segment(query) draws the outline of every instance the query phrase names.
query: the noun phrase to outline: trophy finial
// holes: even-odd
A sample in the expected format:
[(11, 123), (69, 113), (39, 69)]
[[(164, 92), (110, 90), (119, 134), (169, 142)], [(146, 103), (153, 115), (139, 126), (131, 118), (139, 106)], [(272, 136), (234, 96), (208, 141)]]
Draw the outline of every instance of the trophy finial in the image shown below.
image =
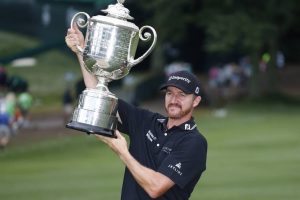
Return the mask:
[(117, 3), (124, 4), (125, 0), (116, 0), (119, 2)]
[(124, 4), (125, 0), (116, 0), (119, 2), (114, 5), (109, 5), (107, 9), (103, 10), (101, 10), (105, 13), (107, 13), (107, 17), (108, 16), (124, 20), (130, 20), (135, 19), (129, 15), (130, 11), (126, 8), (123, 6), (123, 2)]

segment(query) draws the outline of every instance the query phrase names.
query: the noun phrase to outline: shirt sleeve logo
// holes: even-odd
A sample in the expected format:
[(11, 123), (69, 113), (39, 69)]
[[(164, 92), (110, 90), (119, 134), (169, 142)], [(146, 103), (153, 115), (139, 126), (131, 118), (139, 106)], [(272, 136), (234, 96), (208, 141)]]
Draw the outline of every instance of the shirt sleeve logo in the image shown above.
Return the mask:
[(181, 169), (181, 163), (180, 162), (175, 165), (178, 169)]
[(181, 170), (180, 170), (182, 166), (181, 167), (181, 162), (180, 162), (176, 164), (175, 165), (175, 166), (171, 164), (168, 165), (168, 168), (172, 169), (174, 171), (179, 175), (182, 176), (182, 174)]

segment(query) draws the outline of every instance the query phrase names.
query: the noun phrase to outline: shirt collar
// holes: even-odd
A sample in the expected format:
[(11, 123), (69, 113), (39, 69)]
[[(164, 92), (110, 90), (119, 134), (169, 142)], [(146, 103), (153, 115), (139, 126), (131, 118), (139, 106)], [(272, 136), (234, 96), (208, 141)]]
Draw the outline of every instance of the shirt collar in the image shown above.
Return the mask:
[[(194, 118), (192, 117), (191, 119), (178, 126), (172, 128), (172, 129), (174, 128), (178, 128), (182, 130), (194, 130), (197, 126), (195, 122), (194, 123)], [(163, 126), (164, 130), (167, 130), (167, 126), (168, 118), (158, 118), (157, 121)]]

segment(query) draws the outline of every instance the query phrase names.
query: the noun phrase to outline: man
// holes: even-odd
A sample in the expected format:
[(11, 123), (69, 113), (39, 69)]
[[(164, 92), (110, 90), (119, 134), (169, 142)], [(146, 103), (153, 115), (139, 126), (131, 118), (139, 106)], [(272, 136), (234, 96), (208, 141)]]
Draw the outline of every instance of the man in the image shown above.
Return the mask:
[[(202, 173), (206, 168), (207, 141), (198, 131), (192, 116), (194, 108), (200, 103), (201, 99), (199, 82), (194, 75), (186, 71), (181, 71), (170, 75), (167, 82), (160, 88), (166, 90), (165, 101), (165, 107), (168, 117), (139, 108), (133, 106), (120, 99), (118, 103), (118, 112), (120, 119), (116, 133), (117, 138), (111, 138), (99, 135), (95, 136), (100, 140), (106, 143), (119, 157), (126, 166), (122, 190), (121, 200), (145, 200), (149, 199), (174, 200), (185, 200), (189, 198)], [(85, 69), (81, 54), (77, 50), (76, 45), (83, 47), (84, 43), (84, 39), (82, 34), (75, 25), (75, 29), (69, 29), (66, 38), (66, 43), (77, 55), (81, 68), (85, 84), (87, 88), (94, 88), (97, 83), (97, 79)], [(119, 131), (126, 133), (130, 139), (130, 144), (128, 149), (126, 140)]]

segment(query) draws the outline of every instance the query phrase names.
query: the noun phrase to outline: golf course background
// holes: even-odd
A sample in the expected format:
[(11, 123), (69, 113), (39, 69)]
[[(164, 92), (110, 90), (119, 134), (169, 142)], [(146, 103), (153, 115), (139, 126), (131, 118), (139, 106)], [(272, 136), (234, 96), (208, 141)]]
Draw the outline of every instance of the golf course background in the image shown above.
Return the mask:
[[(208, 153), (207, 168), (191, 199), (196, 200), (200, 199), (213, 200), (217, 199), (230, 200), (295, 200), (300, 198), (300, 175), (299, 171), (300, 165), (300, 140), (299, 133), (300, 128), (299, 119), (300, 107), (281, 104), (255, 104), (233, 106), (228, 109), (229, 115), (225, 118), (215, 118), (208, 109), (199, 109), (196, 113), (198, 127), (208, 139), (209, 149)], [(0, 154), (0, 169), (1, 173), (0, 184), (0, 199), (13, 200), (41, 199), (46, 200), (50, 199), (73, 200), (119, 199), (124, 167), (115, 154), (92, 136), (74, 134), (74, 135), (57, 139), (50, 139), (34, 143), (28, 143), (21, 146), (14, 146)]]
[[(221, 118), (215, 116), (210, 108), (200, 107), (194, 115), (199, 129), (208, 140), (208, 154), (207, 167), (190, 200), (295, 200), (300, 199), (300, 105), (297, 101), (276, 97), (257, 101), (246, 101), (230, 104), (226, 107), (228, 116)], [(120, 199), (120, 192), (123, 178), (124, 166), (115, 154), (106, 146), (98, 141), (94, 137), (83, 134), (70, 134), (69, 129), (59, 137), (47, 137), (47, 139), (35, 141), (29, 138), (25, 141), (17, 143), (0, 152), (0, 200), (31, 200), (35, 199), (44, 200), (111, 200)], [(37, 65), (30, 68), (14, 68), (9, 65), (6, 66), (9, 74), (21, 75), (29, 80), (31, 91), (36, 99), (32, 112), (45, 115), (61, 111), (61, 96), (65, 87), (64, 73), (71, 71), (79, 76), (79, 67), (74, 58), (59, 51), (52, 51), (37, 56)], [(7, 44), (6, 34), (0, 35), (0, 42)], [(20, 43), (17, 39), (12, 42)]]

